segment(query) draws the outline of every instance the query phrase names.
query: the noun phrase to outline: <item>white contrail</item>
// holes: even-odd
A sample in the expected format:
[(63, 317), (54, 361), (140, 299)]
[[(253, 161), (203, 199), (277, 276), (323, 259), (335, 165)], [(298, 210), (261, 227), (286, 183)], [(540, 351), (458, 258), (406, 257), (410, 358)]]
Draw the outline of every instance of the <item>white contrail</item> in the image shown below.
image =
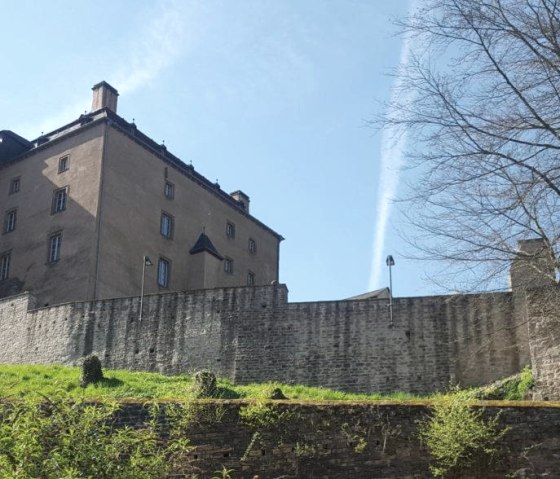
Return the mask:
[[(395, 128), (389, 126), (383, 129), (381, 141), (381, 160), (376, 213), (375, 232), (372, 250), (372, 261), (369, 282), (369, 290), (379, 289), (381, 273), (385, 266), (384, 260), (386, 229), (399, 181), (400, 171), (403, 165), (403, 155), (407, 141), (407, 132), (397, 132)], [(402, 88), (403, 78), (399, 74), (393, 86), (391, 103), (398, 100), (401, 104), (412, 100), (413, 92), (405, 93)], [(401, 50), (399, 65), (399, 70), (405, 68), (409, 61), (411, 47), (409, 35), (405, 35)], [(420, 0), (412, 0), (409, 9), (410, 14), (416, 9)], [(387, 111), (388, 116), (393, 115), (397, 112)], [(403, 93), (408, 94), (410, 98), (403, 98)]]

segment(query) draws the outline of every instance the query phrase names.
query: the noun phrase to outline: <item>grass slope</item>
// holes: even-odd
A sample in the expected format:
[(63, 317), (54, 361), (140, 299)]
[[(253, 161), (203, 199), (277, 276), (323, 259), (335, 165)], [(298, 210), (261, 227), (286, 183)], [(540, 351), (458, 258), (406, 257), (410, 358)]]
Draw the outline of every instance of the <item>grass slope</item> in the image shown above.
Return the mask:
[[(55, 365), (0, 365), (0, 398), (16, 399), (33, 395), (74, 397), (96, 399), (184, 400), (192, 398), (193, 381), (191, 375), (165, 376), (157, 373), (135, 372), (120, 370), (104, 370), (104, 381), (84, 388), (80, 387), (80, 368)], [(278, 387), (289, 399), (308, 401), (374, 401), (379, 400), (400, 401), (441, 398), (450, 393), (459, 394), (465, 399), (521, 400), (525, 398), (533, 383), (530, 369), (525, 369), (522, 373), (484, 387), (466, 390), (453, 389), (447, 393), (421, 397), (403, 393), (396, 393), (388, 395), (374, 394), (355, 394), (324, 388), (274, 383), (239, 385), (234, 385), (223, 379), (218, 380), (218, 396), (224, 399), (268, 399), (273, 389)]]
[[(192, 397), (192, 377), (187, 375), (173, 376), (166, 376), (155, 373), (125, 371), (121, 370), (104, 370), (105, 379), (101, 382), (84, 388), (80, 387), (80, 368), (67, 367), (58, 365), (0, 365), (0, 397), (16, 399), (35, 394), (51, 397), (55, 395), (96, 399), (144, 399), (173, 400), (188, 399)], [(228, 380), (219, 379), (218, 384), (219, 396), (225, 399), (256, 399), (267, 398), (273, 389), (279, 387), (288, 398), (302, 400), (402, 400), (415, 399), (414, 396), (402, 393), (384, 396), (379, 394), (354, 394), (322, 388), (273, 383), (242, 385), (233, 385)]]

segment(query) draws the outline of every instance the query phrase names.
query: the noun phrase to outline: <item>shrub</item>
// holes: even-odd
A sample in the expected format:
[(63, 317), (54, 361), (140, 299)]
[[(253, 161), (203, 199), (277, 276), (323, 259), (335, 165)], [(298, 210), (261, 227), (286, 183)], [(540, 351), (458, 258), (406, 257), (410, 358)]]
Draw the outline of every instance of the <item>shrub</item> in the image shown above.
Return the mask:
[(430, 418), (420, 422), (419, 435), (428, 448), (434, 461), (430, 468), (434, 477), (444, 477), (450, 472), (455, 472), (472, 468), (478, 462), (484, 460), (489, 461), (497, 450), (497, 444), (507, 431), (507, 429), (498, 430), (498, 415), (488, 419), (484, 419), (484, 410), (480, 408), (475, 409), (458, 395), (451, 395), (439, 400), (432, 408), (432, 413)]
[(82, 365), (81, 386), (85, 388), (90, 384), (94, 384), (103, 380), (103, 375), (101, 362), (96, 355), (89, 355), (83, 359)]
[(77, 479), (84, 478), (109, 479), (151, 479), (165, 477), (168, 469), (166, 451), (160, 446), (157, 432), (154, 428), (154, 421), (139, 428), (112, 428), (112, 418), (118, 407), (113, 404), (93, 404), (82, 401), (72, 401), (61, 399), (42, 401), (28, 399), (22, 402), (0, 405), (0, 476), (4, 479)]

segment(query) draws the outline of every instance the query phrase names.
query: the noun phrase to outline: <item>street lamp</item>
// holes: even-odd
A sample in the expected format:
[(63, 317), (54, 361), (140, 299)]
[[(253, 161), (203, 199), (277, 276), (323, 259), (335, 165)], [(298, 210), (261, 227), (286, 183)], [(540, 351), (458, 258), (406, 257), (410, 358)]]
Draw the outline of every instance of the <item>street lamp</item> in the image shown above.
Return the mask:
[(392, 276), (392, 268), (395, 264), (394, 257), (393, 259), (392, 255), (388, 255), (386, 259), (386, 263), (389, 268), (390, 281), (389, 296), (390, 323), (392, 324), (393, 322), (393, 303), (392, 298), (393, 300)]
[(146, 266), (153, 266), (152, 262), (148, 256), (143, 256), (142, 276), (141, 285), (140, 307), (139, 316), (139, 321), (142, 321), (143, 305), (144, 290), (145, 276), (145, 272)]

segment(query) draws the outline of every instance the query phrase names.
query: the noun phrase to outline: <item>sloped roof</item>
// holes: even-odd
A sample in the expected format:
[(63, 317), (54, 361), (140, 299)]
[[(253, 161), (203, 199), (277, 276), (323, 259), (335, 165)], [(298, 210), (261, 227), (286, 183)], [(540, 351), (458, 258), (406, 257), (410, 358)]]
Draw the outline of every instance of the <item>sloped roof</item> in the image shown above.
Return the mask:
[(211, 241), (207, 235), (203, 232), (201, 233), (194, 246), (190, 249), (190, 254), (195, 254), (203, 252), (207, 252), (211, 254), (220, 260), (225, 259), (219, 253), (216, 249)]
[(350, 300), (377, 299), (387, 299), (390, 297), (390, 293), (389, 288), (385, 287), (385, 288), (380, 289), (358, 295), (347, 299)]

